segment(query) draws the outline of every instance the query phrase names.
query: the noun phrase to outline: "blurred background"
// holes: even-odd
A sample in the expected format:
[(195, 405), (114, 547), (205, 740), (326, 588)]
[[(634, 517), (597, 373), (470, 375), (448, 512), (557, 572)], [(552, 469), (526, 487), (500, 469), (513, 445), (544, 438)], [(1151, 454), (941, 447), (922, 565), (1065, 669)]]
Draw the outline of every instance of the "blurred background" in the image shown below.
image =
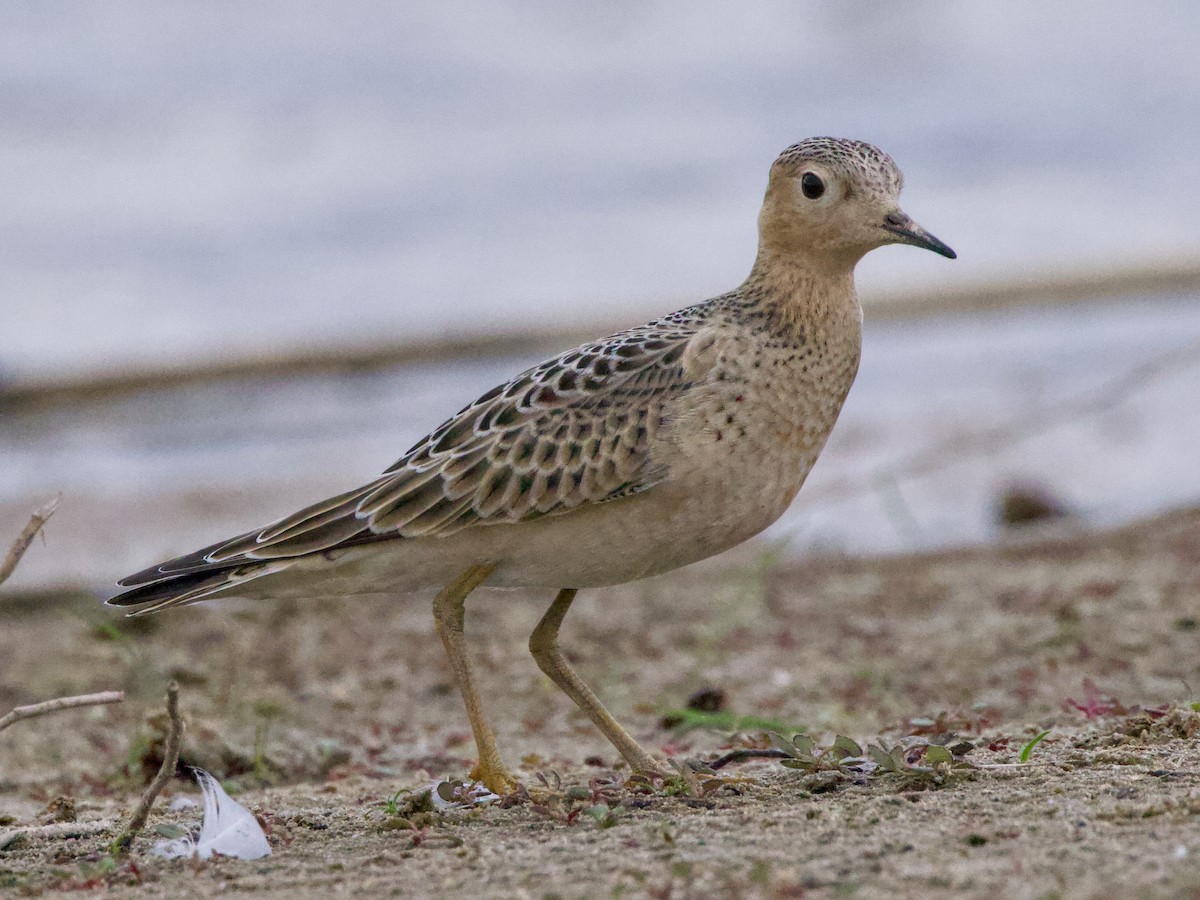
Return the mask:
[(31, 550), (9, 586), (102, 588), (116, 577), (368, 480), (446, 416), (509, 374), (579, 340), (648, 319), (737, 286), (755, 256), (755, 221), (770, 161), (792, 141), (822, 133), (866, 139), (889, 151), (906, 173), (905, 209), (960, 253), (956, 263), (900, 246), (873, 252), (858, 269), (867, 320), (862, 368), (838, 429), (797, 504), (759, 545), (795, 554), (903, 552), (994, 539), (1027, 504), (1096, 528), (1200, 499), (1200, 257), (1200, 8), (1190, 4), (1127, 5), (1101, 0), (1080, 9), (1036, 3), (695, 2), (354, 4), (114, 2), (86, 5), (40, 1), (4, 4), (0, 34), (0, 528), (15, 533), (44, 498), (64, 494), (45, 548)]

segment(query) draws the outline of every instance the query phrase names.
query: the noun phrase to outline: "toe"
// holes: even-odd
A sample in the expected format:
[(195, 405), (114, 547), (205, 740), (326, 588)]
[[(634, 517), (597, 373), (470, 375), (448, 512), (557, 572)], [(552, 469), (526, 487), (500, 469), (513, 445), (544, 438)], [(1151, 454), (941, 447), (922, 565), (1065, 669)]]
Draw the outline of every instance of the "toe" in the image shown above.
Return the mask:
[(477, 764), (468, 775), (472, 780), (482, 783), (491, 792), (500, 796), (504, 796), (514, 792), (518, 784), (514, 776), (503, 766), (486, 766), (482, 764)]

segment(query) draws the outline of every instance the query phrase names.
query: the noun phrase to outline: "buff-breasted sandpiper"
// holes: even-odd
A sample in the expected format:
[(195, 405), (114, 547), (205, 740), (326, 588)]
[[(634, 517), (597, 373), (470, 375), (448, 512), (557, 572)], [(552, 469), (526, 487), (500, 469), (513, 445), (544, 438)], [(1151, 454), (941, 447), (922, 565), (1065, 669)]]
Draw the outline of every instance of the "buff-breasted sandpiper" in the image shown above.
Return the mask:
[(735, 290), (637, 327), (565, 352), (492, 389), (429, 434), (375, 481), (266, 526), (147, 569), (119, 582), (127, 590), (107, 602), (147, 613), (221, 594), (256, 597), (318, 597), (440, 588), (433, 605), (434, 620), (470, 718), (480, 759), (472, 775), (499, 794), (516, 783), (498, 753), (473, 682), (463, 636), (464, 600), (479, 585), (557, 589), (557, 596), (528, 643), (538, 666), (585, 711), (635, 771), (658, 773), (654, 759), (615, 721), (558, 649), (558, 630), (578, 589), (627, 582), (684, 566), (725, 550), (762, 531), (782, 514), (799, 490), (835, 423), (859, 366), (861, 314), (853, 283), (854, 265), (870, 250), (890, 243), (912, 244), (954, 259), (953, 251), (914, 222), (897, 204), (903, 176), (888, 156), (868, 143), (813, 137), (787, 148), (773, 164), (759, 222), (759, 250), (749, 277)]

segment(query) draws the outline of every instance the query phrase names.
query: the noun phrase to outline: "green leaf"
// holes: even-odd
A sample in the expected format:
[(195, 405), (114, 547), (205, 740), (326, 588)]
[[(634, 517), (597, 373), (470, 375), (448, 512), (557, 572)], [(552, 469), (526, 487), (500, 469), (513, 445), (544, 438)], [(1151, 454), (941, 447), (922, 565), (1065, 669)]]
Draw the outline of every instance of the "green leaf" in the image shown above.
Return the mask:
[(863, 756), (863, 752), (860, 746), (850, 738), (839, 734), (835, 739), (832, 749), (833, 753), (840, 759), (850, 757), (859, 757)]
[(796, 747), (793, 742), (777, 732), (770, 732), (769, 736), (773, 745), (778, 749), (792, 756), (796, 756)]
[(925, 762), (930, 765), (940, 765), (938, 764), (952, 765), (954, 761), (953, 756), (948, 749), (943, 746), (937, 745), (931, 745), (926, 748), (924, 758)]
[(1046, 729), (1037, 735), (1022, 748), (1019, 755), (1020, 762), (1024, 763), (1028, 762), (1035, 747), (1050, 733), (1050, 729)]
[(881, 747), (876, 745), (868, 745), (867, 752), (869, 756), (879, 767), (882, 771), (892, 772), (896, 771), (895, 762), (887, 751)]
[(815, 749), (815, 743), (812, 737), (806, 734), (801, 733), (794, 736), (793, 743), (799, 756), (811, 760)]
[(601, 802), (593, 806), (588, 807), (584, 810), (586, 814), (593, 818), (599, 828), (606, 829), (616, 825), (618, 821), (618, 815), (625, 810), (621, 805), (611, 808), (605, 802)]

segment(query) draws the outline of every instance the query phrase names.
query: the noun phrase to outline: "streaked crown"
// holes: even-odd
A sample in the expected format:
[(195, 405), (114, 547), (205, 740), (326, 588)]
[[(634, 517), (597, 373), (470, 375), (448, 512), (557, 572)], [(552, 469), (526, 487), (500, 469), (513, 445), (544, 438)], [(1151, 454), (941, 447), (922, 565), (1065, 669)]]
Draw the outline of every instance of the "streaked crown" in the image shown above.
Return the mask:
[(889, 155), (873, 145), (857, 140), (829, 137), (811, 137), (792, 145), (782, 152), (772, 166), (783, 168), (801, 168), (805, 162), (817, 162), (844, 173), (856, 183), (868, 185), (882, 193), (897, 196), (903, 185), (902, 173)]

